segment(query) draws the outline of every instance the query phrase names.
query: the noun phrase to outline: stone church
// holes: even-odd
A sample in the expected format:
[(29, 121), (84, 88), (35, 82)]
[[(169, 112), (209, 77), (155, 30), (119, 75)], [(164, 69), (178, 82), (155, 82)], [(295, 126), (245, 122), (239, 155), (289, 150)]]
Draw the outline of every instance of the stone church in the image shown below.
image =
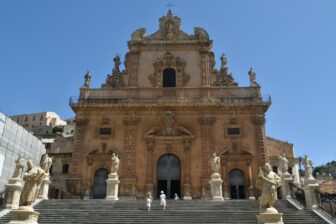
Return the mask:
[(119, 199), (143, 198), (149, 191), (156, 197), (161, 189), (171, 198), (176, 192), (182, 199), (207, 199), (210, 195), (210, 158), (214, 152), (222, 159), (220, 173), (223, 180), (223, 194), (225, 198), (245, 199), (256, 194), (255, 185), (258, 169), (268, 160), (276, 171), (278, 155), (285, 153), (295, 172), (295, 163), (293, 145), (273, 138), (265, 137), (265, 114), (272, 103), (270, 96), (262, 94), (260, 86), (257, 82), (255, 73), (252, 68), (245, 74), (250, 81), (250, 86), (239, 86), (227, 66), (227, 59), (225, 55), (220, 56), (219, 68), (215, 69), (215, 56), (212, 50), (212, 42), (206, 30), (195, 26), (193, 35), (181, 31), (181, 20), (169, 10), (167, 14), (159, 19), (159, 30), (147, 36), (145, 27), (132, 32), (124, 62), (125, 69), (119, 68), (122, 62), (118, 55), (114, 60), (114, 68), (99, 89), (90, 87), (91, 76), (89, 72), (85, 75), (85, 81), (79, 96), (70, 98), (70, 106), (76, 114), (76, 129), (71, 153), (67, 153), (67, 157), (57, 157), (57, 153), (51, 153), (54, 158), (69, 161), (69, 171), (60, 190), (65, 191), (69, 197), (106, 198), (106, 180), (110, 170), (112, 152), (116, 153), (120, 159), (119, 178)]

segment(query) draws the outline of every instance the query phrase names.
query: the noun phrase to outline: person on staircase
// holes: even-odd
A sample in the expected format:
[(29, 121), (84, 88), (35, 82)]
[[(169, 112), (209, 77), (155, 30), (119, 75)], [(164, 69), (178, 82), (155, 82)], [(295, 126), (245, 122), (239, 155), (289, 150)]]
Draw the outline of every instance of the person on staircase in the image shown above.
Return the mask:
[(163, 206), (163, 210), (167, 209), (166, 208), (166, 194), (165, 196), (164, 191), (161, 191), (160, 194), (160, 205)]
[(151, 193), (149, 191), (146, 198), (146, 206), (148, 211), (150, 211), (151, 207), (152, 199)]

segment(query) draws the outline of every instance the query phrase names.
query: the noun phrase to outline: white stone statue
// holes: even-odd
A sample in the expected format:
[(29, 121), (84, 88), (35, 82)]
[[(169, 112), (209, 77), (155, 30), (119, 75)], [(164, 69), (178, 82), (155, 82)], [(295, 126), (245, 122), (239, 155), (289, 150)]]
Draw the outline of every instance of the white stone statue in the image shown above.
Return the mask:
[(119, 168), (119, 159), (117, 155), (115, 154), (117, 153), (112, 153), (112, 156), (111, 161), (112, 159), (111, 168), (111, 173), (117, 173), (117, 172)]
[(20, 206), (31, 206), (31, 205), (35, 200), (37, 196), (40, 184), (45, 174), (44, 170), (37, 166), (36, 167), (30, 159), (27, 163), (27, 169), (23, 177), (23, 179), (25, 182), (23, 190), (21, 194), (20, 201)]
[(217, 153), (213, 153), (213, 157), (210, 160), (211, 168), (211, 172), (214, 173), (219, 173), (220, 165), (220, 157), (215, 154)]
[(286, 159), (285, 154), (284, 152), (282, 156), (280, 154), (278, 158), (279, 158), (279, 168), (282, 174), (288, 174), (288, 164), (289, 162), (287, 158)]
[(45, 171), (46, 174), (49, 174), (49, 171), (52, 164), (52, 157), (49, 157), (48, 154), (46, 154), (43, 156), (42, 157), (40, 164), (41, 168)]
[(19, 179), (23, 178), (22, 177), (25, 161), (25, 160), (21, 154), (20, 154), (17, 160), (15, 161), (16, 163), (15, 169), (13, 174), (12, 178)]
[(262, 192), (260, 199), (260, 206), (261, 212), (266, 211), (273, 213), (277, 213), (277, 211), (273, 206), (275, 200), (276, 192), (277, 189), (280, 185), (280, 177), (274, 172), (273, 172), (269, 163), (264, 164), (264, 173), (261, 167), (258, 176), (256, 185)]
[(313, 163), (311, 159), (306, 155), (305, 155), (304, 159), (305, 175), (305, 179), (314, 179), (313, 174), (312, 176), (313, 172)]

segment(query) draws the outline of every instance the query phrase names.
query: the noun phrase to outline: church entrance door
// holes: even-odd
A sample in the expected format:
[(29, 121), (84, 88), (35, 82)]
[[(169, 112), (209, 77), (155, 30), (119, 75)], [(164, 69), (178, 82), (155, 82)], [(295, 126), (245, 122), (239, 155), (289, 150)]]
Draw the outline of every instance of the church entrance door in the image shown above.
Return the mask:
[(245, 193), (245, 181), (244, 174), (241, 170), (237, 169), (233, 169), (230, 173), (230, 195), (231, 199), (244, 199), (246, 198)]
[(179, 196), (181, 192), (180, 187), (181, 183), (180, 182), (180, 161), (178, 157), (172, 154), (166, 154), (162, 156), (158, 159), (157, 166), (157, 197), (159, 197), (161, 189), (163, 191), (164, 191), (167, 196), (167, 198), (174, 198), (174, 194), (177, 193)]
[(106, 196), (106, 180), (108, 176), (108, 171), (105, 169), (98, 169), (95, 174), (94, 180), (93, 191), (93, 199), (104, 199)]

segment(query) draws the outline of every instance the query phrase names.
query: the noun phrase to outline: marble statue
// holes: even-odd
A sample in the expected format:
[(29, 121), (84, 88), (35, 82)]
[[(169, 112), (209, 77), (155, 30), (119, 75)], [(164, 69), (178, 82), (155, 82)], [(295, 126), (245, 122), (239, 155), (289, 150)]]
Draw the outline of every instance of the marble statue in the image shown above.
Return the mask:
[(49, 174), (49, 171), (52, 164), (52, 157), (49, 157), (48, 154), (45, 154), (42, 158), (40, 164), (41, 168), (43, 169), (46, 174)]
[(257, 179), (257, 186), (262, 192), (260, 199), (260, 207), (261, 211), (265, 211), (269, 209), (276, 211), (273, 207), (274, 202), (277, 191), (277, 189), (280, 185), (280, 177), (274, 172), (273, 172), (269, 163), (264, 164), (264, 172), (260, 167), (260, 170)]
[(17, 160), (15, 161), (16, 163), (15, 169), (12, 177), (13, 178), (21, 179), (22, 177), (24, 166), (25, 160), (21, 154), (20, 154)]
[(213, 153), (213, 157), (210, 160), (211, 168), (211, 172), (214, 173), (219, 173), (220, 165), (220, 157), (215, 154), (217, 153)]
[(288, 160), (285, 156), (285, 153), (282, 154), (284, 155), (280, 155), (278, 156), (279, 160), (279, 168), (282, 173), (283, 174), (287, 174), (288, 172), (288, 165), (289, 161)]
[(84, 83), (84, 87), (89, 88), (90, 86), (91, 75), (89, 71), (87, 71), (84, 77), (85, 81)]
[(256, 73), (254, 72), (252, 67), (251, 67), (248, 73), (249, 74), (250, 82), (250, 86), (254, 86), (259, 87), (259, 85), (256, 80)]
[(222, 54), (221, 58), (220, 56), (221, 64), (221, 70), (227, 66), (227, 59), (225, 55), (226, 54)]
[(36, 167), (30, 159), (27, 163), (27, 169), (23, 177), (23, 179), (25, 182), (22, 193), (21, 192), (20, 202), (20, 206), (31, 206), (31, 205), (35, 200), (38, 194), (38, 190), (41, 183), (42, 179), (45, 174), (44, 170), (37, 166)]
[(174, 31), (173, 33), (174, 28), (174, 24), (172, 23), (168, 23), (167, 28), (167, 38), (168, 40), (172, 40), (174, 36)]
[(312, 176), (313, 172), (313, 163), (311, 159), (306, 155), (305, 155), (304, 159), (305, 175), (305, 179), (314, 179), (313, 174)]
[(114, 63), (114, 66), (113, 73), (119, 73), (120, 71), (119, 67), (121, 64), (120, 57), (118, 55), (113, 59)]
[(111, 161), (112, 159), (111, 168), (111, 173), (117, 173), (117, 172), (119, 168), (119, 159), (117, 155), (115, 154), (117, 153), (112, 153), (112, 156)]

